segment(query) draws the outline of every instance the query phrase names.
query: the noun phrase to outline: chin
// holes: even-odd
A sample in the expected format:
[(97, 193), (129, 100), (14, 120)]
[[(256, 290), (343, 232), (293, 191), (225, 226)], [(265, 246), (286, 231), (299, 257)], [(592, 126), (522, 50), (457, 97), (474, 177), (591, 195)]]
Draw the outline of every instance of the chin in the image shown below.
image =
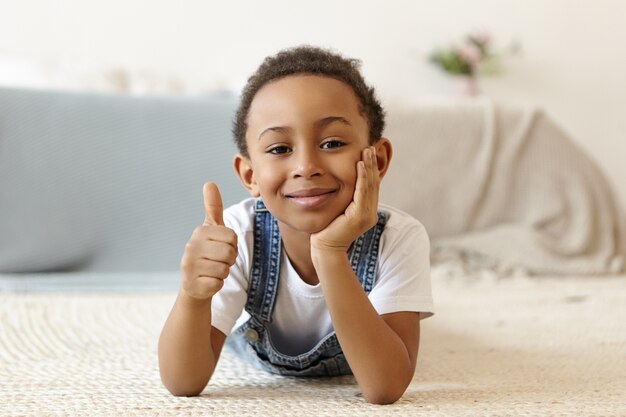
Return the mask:
[(328, 221), (321, 221), (318, 219), (313, 219), (309, 220), (303, 219), (299, 219), (299, 221), (286, 223), (287, 226), (296, 231), (303, 233), (309, 234), (309, 235), (317, 233), (323, 230), (330, 224), (332, 220)]
[(303, 226), (297, 229), (300, 230), (305, 233), (310, 234), (314, 234), (320, 232), (326, 228), (330, 222), (322, 224), (318, 222), (311, 222), (306, 224), (300, 225)]

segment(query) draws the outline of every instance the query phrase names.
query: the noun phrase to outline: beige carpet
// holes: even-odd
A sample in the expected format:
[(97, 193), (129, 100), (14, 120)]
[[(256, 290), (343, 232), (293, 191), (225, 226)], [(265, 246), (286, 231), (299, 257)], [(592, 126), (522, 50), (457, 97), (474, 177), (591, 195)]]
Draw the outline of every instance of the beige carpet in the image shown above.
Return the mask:
[(147, 415), (320, 416), (335, 415), (358, 416), (462, 415), (525, 416), (626, 416), (626, 277), (603, 278), (531, 279), (523, 278), (464, 280), (433, 276), (437, 312), (433, 318), (423, 321), (422, 343), (417, 374), (401, 401), (389, 406), (366, 405), (351, 377), (328, 379), (294, 379), (264, 374), (225, 354), (208, 389), (198, 398), (177, 398), (170, 395), (160, 384), (156, 356), (156, 341), (175, 294), (108, 294), (92, 295), (70, 294), (0, 294), (0, 416), (79, 415)]

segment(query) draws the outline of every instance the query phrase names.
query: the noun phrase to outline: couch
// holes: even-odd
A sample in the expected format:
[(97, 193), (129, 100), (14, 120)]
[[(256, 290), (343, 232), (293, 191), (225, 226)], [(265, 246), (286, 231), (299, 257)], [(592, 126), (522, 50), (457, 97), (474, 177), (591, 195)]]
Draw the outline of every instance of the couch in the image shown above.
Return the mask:
[[(207, 180), (218, 182), (226, 206), (246, 196), (230, 165), (235, 151), (230, 131), (238, 96), (226, 93), (189, 97), (145, 97), (1, 88), (0, 99), (0, 272), (13, 273), (56, 271), (131, 272), (177, 270), (185, 241), (203, 217), (201, 186)], [(546, 113), (537, 108), (509, 106), (482, 98), (471, 100), (429, 100), (401, 107), (389, 106), (386, 134), (395, 147), (391, 167), (382, 185), (381, 199), (408, 212), (424, 223), (433, 242), (433, 260), (454, 258), (478, 267), (505, 271), (522, 270), (531, 274), (590, 274), (623, 272), (626, 261), (626, 216), (601, 169)]]

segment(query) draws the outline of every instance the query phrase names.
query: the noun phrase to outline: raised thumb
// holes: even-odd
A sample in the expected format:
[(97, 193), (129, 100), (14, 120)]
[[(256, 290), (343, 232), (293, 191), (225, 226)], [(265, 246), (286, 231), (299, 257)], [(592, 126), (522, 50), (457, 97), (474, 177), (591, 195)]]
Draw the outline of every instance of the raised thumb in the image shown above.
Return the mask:
[(219, 189), (215, 183), (209, 182), (204, 184), (203, 191), (203, 196), (205, 212), (205, 218), (204, 225), (224, 225), (223, 218), (223, 205)]

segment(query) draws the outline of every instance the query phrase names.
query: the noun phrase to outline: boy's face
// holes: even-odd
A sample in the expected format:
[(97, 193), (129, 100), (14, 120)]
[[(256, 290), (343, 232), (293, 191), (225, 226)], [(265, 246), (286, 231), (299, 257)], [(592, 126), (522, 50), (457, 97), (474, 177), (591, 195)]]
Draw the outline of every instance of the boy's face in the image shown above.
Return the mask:
[(259, 90), (252, 102), (248, 116), (247, 145), (250, 158), (236, 157), (235, 164), (243, 183), (253, 195), (260, 195), (266, 206), (281, 226), (305, 233), (314, 233), (324, 229), (330, 222), (343, 213), (352, 200), (356, 181), (356, 164), (361, 158), (361, 151), (369, 145), (369, 130), (367, 120), (359, 111), (359, 101), (350, 86), (336, 79), (313, 75), (293, 75), (271, 82)]

